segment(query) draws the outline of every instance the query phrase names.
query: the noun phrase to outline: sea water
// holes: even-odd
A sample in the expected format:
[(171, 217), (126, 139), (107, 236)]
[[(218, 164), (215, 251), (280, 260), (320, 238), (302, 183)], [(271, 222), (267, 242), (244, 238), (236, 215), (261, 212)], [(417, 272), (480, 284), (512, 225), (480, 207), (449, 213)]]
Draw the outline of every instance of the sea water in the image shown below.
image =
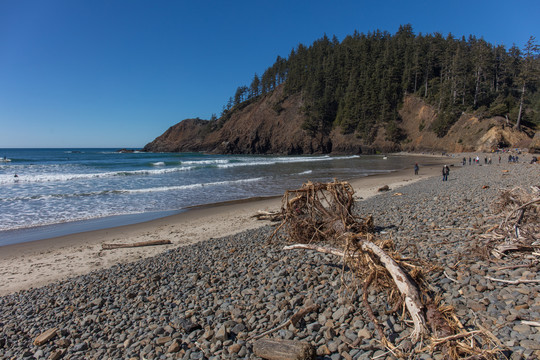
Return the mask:
[[(287, 189), (299, 188), (306, 181), (331, 181), (334, 177), (343, 180), (396, 170), (411, 165), (401, 157), (390, 157), (385, 161), (382, 156), (280, 156), (212, 155), (197, 153), (152, 153), (136, 152), (122, 153), (112, 149), (0, 149), (0, 245), (38, 239), (50, 232), (40, 231), (47, 226), (92, 220), (77, 229), (86, 230), (147, 220), (181, 211), (187, 207), (262, 196), (281, 195)], [(20, 229), (31, 229), (25, 232)]]

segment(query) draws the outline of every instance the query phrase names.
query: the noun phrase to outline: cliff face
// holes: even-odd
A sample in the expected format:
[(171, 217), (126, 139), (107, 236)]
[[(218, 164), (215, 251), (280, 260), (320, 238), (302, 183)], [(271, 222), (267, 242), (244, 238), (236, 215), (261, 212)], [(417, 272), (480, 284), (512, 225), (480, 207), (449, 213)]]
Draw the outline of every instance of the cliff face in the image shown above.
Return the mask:
[(202, 151), (214, 153), (235, 154), (299, 154), (328, 153), (332, 152), (332, 142), (329, 136), (310, 137), (301, 127), (303, 117), (301, 109), (302, 103), (299, 95), (284, 98), (281, 86), (273, 92), (239, 110), (233, 110), (230, 118), (225, 121), (219, 120), (215, 122), (187, 119), (169, 128), (166, 132), (144, 147), (145, 151), (163, 152), (186, 151)]
[(405, 151), (437, 151), (456, 152), (473, 151), (488, 152), (499, 147), (511, 147), (528, 148), (531, 144), (534, 133), (529, 129), (518, 131), (512, 128), (505, 118), (499, 117), (480, 119), (472, 115), (463, 113), (457, 122), (452, 126), (444, 137), (440, 138), (430, 129), (436, 118), (436, 111), (422, 100), (412, 96), (404, 98), (404, 104), (400, 113), (403, 119), (402, 128), (407, 135), (407, 139), (401, 143), (401, 148)]
[(166, 132), (144, 147), (143, 151), (160, 152), (187, 152), (191, 151), (230, 154), (290, 154), (341, 153), (350, 154), (399, 151), (445, 151), (449, 152), (472, 151), (489, 151), (498, 146), (529, 147), (533, 133), (519, 132), (506, 125), (506, 119), (499, 117), (481, 120), (473, 116), (465, 114), (451, 127), (446, 136), (439, 138), (430, 128), (436, 118), (436, 111), (420, 99), (412, 96), (406, 97), (400, 113), (403, 120), (400, 126), (405, 139), (398, 143), (387, 140), (384, 127), (379, 128), (373, 141), (368, 143), (352, 134), (343, 135), (339, 129), (335, 129), (329, 134), (312, 137), (303, 130), (301, 126), (304, 119), (302, 111), (303, 102), (300, 95), (284, 97), (282, 87), (278, 87), (275, 91), (240, 108), (232, 109), (230, 118), (224, 120), (210, 121), (195, 119), (187, 119), (169, 128)]

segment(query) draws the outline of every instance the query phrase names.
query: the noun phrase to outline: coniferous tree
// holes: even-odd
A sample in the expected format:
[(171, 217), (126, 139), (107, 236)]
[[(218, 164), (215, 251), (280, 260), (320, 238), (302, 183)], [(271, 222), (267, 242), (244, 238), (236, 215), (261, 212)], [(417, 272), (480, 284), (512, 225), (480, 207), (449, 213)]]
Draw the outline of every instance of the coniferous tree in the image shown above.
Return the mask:
[(251, 98), (259, 96), (260, 92), (260, 84), (261, 86), (260, 80), (257, 74), (255, 74), (249, 89), (249, 97)]
[(457, 39), (450, 34), (444, 37), (440, 33), (415, 35), (411, 25), (401, 25), (395, 36), (378, 30), (364, 34), (356, 31), (339, 42), (335, 36), (330, 39), (325, 35), (308, 47), (302, 44), (291, 50), (288, 58), (277, 57), (273, 65), (264, 71), (262, 76), (255, 75), (249, 87), (239, 87), (232, 102), (226, 108), (275, 90), (278, 86), (283, 85), (284, 97), (296, 94), (300, 95), (305, 118), (303, 128), (312, 135), (328, 134), (333, 127), (340, 127), (343, 134), (353, 133), (369, 142), (380, 126), (386, 128), (389, 139), (400, 139), (398, 109), (405, 95), (414, 94), (435, 106), (438, 116), (431, 129), (440, 136), (444, 136), (463, 111), (479, 111), (518, 119), (517, 126), (521, 124), (526, 102), (538, 104), (537, 78), (533, 70), (539, 65), (538, 50), (533, 37), (522, 52), (515, 46), (508, 51), (502, 46), (494, 47), (481, 38), (473, 37)]
[(523, 49), (523, 53), (524, 57), (522, 61), (521, 71), (520, 75), (518, 79), (521, 86), (521, 91), (519, 105), (519, 110), (515, 128), (519, 130), (521, 125), (522, 116), (525, 93), (528, 85), (537, 80), (539, 71), (538, 66), (538, 61), (535, 62), (535, 58), (536, 58), (540, 49), (539, 44), (536, 44), (535, 38), (531, 36)]

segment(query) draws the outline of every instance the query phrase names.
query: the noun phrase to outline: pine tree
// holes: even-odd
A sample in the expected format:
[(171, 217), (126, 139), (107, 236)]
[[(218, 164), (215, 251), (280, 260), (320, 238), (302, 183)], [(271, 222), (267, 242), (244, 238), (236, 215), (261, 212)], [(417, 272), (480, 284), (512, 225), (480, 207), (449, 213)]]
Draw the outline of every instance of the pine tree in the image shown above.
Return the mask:
[(257, 74), (255, 74), (249, 89), (249, 97), (252, 98), (259, 96), (260, 92), (260, 87), (261, 83), (259, 78)]
[(521, 125), (524, 101), (526, 89), (528, 85), (538, 78), (539, 71), (538, 66), (538, 62), (535, 62), (535, 58), (538, 54), (540, 50), (539, 44), (536, 44), (535, 38), (531, 36), (523, 49), (523, 57), (521, 69), (521, 73), (519, 77), (519, 81), (521, 84), (521, 92), (519, 104), (519, 111), (516, 123), (515, 128), (519, 130), (521, 129)]
[[(440, 34), (415, 35), (411, 25), (401, 25), (396, 35), (377, 30), (366, 34), (357, 32), (345, 37), (341, 43), (334, 35), (331, 40), (325, 35), (308, 47), (302, 44), (291, 50), (288, 58), (277, 57), (273, 65), (266, 69), (260, 78), (256, 73), (249, 87), (241, 85), (224, 110), (228, 111), (245, 101), (274, 90), (282, 85), (284, 97), (300, 94), (305, 119), (303, 128), (313, 136), (328, 134), (333, 126), (340, 126), (343, 133), (354, 133), (369, 142), (379, 127), (385, 127), (393, 141), (400, 137), (398, 109), (406, 94), (415, 94), (435, 106), (438, 111), (438, 117), (431, 129), (440, 136), (444, 135), (463, 111), (470, 109), (489, 109), (489, 113), (499, 115), (509, 115), (518, 119), (516, 127), (521, 125), (526, 104), (539, 104), (535, 86), (538, 75), (538, 47), (532, 37), (522, 51), (515, 46), (506, 51), (503, 45), (495, 47), (483, 40), (473, 36), (456, 39), (449, 33), (445, 38)], [(529, 105), (527, 114), (531, 113)]]

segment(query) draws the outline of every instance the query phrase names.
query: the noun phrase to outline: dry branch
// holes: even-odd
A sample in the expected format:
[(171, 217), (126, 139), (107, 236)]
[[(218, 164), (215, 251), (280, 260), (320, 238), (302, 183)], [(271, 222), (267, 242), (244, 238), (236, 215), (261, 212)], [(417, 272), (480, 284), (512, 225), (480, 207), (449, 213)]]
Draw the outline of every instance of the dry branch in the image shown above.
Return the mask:
[(256, 340), (261, 338), (274, 332), (284, 328), (292, 324), (292, 325), (296, 327), (297, 323), (307, 314), (311, 312), (319, 310), (319, 305), (315, 304), (301, 309), (290, 317), (287, 321), (277, 327), (274, 328), (256, 336), (247, 339), (250, 340)]
[(143, 247), (146, 246), (165, 245), (173, 243), (169, 240), (154, 240), (152, 241), (148, 241), (129, 244), (102, 244), (102, 248), (103, 250), (107, 250), (121, 248)]
[(525, 283), (540, 283), (540, 279), (524, 279), (510, 280), (498, 279), (487, 276), (485, 276), (485, 278), (492, 281), (505, 283), (515, 285)]
[[(422, 310), (423, 306), (421, 301), (419, 292), (417, 287), (403, 271), (397, 263), (380, 248), (370, 241), (366, 240), (361, 240), (361, 249), (373, 253), (384, 265), (386, 269), (392, 277), (398, 289), (405, 299), (405, 304), (410, 314), (414, 324), (414, 329), (411, 336), (416, 342), (427, 333), (426, 321)], [(320, 251), (343, 257), (346, 255), (343, 252), (336, 249), (307, 244), (294, 244), (296, 245), (286, 246), (283, 250), (300, 249), (306, 249)]]
[(540, 229), (540, 197), (538, 197), (539, 190), (535, 187), (532, 187), (532, 193), (521, 188), (516, 188), (501, 192), (500, 196), (492, 205), (492, 210), (500, 219), (500, 223), (489, 230), (482, 237), (489, 240), (490, 246), (493, 248), (491, 252), (494, 257), (501, 258), (511, 251), (516, 252), (529, 252), (534, 253), (539, 246), (535, 245), (539, 239)]
[[(411, 336), (414, 340), (425, 339), (430, 350), (441, 349), (452, 359), (475, 356), (492, 360), (497, 350), (485, 350), (481, 347), (490, 348), (489, 336), (482, 332), (464, 333), (456, 333), (456, 329), (463, 328), (450, 306), (438, 306), (439, 301), (431, 299), (429, 292), (429, 285), (423, 279), (424, 268), (407, 263), (394, 251), (392, 241), (379, 239), (372, 234), (374, 228), (372, 216), (360, 217), (354, 213), (354, 192), (349, 183), (336, 181), (325, 184), (306, 183), (301, 189), (286, 191), (282, 201), (283, 220), (270, 237), (273, 238), (279, 231), (283, 231), (294, 245), (285, 246), (283, 250), (307, 249), (335, 255), (343, 258), (343, 269), (353, 274), (352, 281), (359, 284), (342, 283), (345, 288), (359, 289), (361, 283), (364, 307), (381, 338), (381, 343), (397, 357), (406, 357), (413, 354), (404, 354), (387, 339), (372, 310), (367, 295), (373, 289), (380, 293), (385, 291), (387, 295), (386, 304), (398, 309), (397, 305), (405, 303), (403, 315), (409, 314), (414, 326)], [(459, 340), (465, 338), (467, 343)]]
[(522, 324), (531, 326), (540, 327), (540, 322), (538, 321), (528, 321), (524, 320), (523, 319)]

